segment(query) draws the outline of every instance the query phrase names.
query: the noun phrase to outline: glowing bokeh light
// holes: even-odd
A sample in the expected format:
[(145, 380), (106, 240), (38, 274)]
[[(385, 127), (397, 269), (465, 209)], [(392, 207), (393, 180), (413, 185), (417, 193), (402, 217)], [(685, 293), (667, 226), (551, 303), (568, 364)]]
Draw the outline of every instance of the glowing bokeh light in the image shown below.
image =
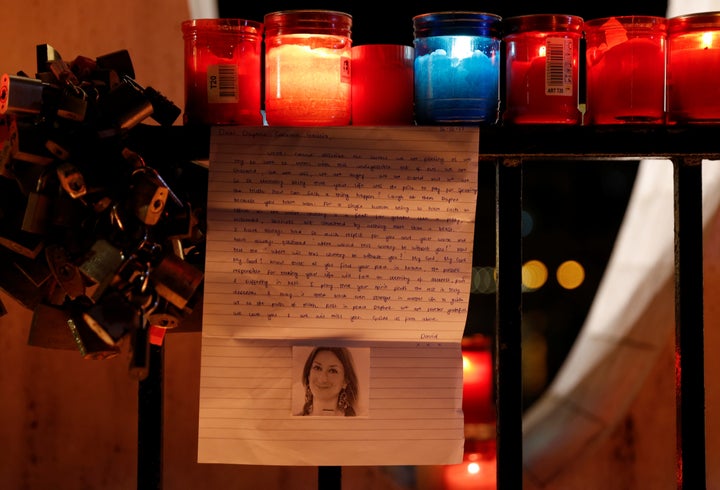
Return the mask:
[(525, 288), (530, 291), (537, 290), (545, 284), (548, 278), (548, 270), (544, 263), (538, 260), (531, 260), (522, 265), (522, 283)]
[(562, 263), (558, 268), (556, 274), (557, 280), (561, 287), (570, 290), (577, 288), (583, 283), (585, 276), (585, 271), (582, 265), (578, 262), (574, 260), (569, 260)]

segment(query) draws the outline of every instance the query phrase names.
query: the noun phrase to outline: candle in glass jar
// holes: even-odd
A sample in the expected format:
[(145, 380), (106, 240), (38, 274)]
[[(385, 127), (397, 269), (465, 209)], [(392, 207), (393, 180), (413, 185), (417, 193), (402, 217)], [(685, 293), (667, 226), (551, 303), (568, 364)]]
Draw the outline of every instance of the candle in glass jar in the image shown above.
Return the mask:
[(585, 22), (586, 44), (586, 124), (620, 124), (635, 123), (660, 124), (665, 122), (665, 69), (666, 19), (661, 17), (641, 16), (623, 16), (609, 18), (595, 19)]
[(187, 125), (262, 125), (261, 102), (261, 65), (263, 24), (255, 21), (240, 19), (196, 19), (184, 21), (181, 25), (185, 46), (185, 108), (182, 122)]
[(497, 460), (495, 451), (490, 451), (486, 453), (471, 453), (465, 454), (463, 462), (455, 465), (448, 465), (443, 467), (443, 490), (495, 490), (497, 487)]
[(410, 46), (390, 44), (369, 44), (352, 47), (352, 74), (351, 79), (352, 125), (412, 125), (414, 120), (413, 113), (414, 94), (413, 81), (414, 48)]
[(341, 12), (318, 10), (297, 10), (271, 13), (265, 16), (266, 39), (265, 62), (265, 111), (268, 124), (272, 126), (310, 126), (349, 125), (351, 117), (351, 46), (350, 36), (351, 16)]
[(538, 14), (512, 17), (505, 20), (506, 66), (506, 79), (505, 108), (502, 118), (505, 123), (530, 124), (548, 123), (563, 124), (578, 124), (581, 120), (581, 114), (579, 110), (579, 43), (581, 35), (582, 19), (576, 16), (547, 14)]
[(720, 119), (720, 12), (710, 12), (670, 18), (668, 22), (667, 106), (669, 123), (717, 123)]
[(493, 366), (492, 355), (489, 348), (489, 340), (481, 336), (478, 340), (468, 339), (464, 343), (462, 352), (463, 360), (463, 408), (465, 424), (495, 424), (495, 411), (493, 391)]
[(417, 124), (493, 124), (497, 122), (499, 112), (500, 28), (501, 18), (493, 14), (473, 12), (439, 12), (419, 15), (413, 18), (415, 55), (414, 70), (415, 116)]

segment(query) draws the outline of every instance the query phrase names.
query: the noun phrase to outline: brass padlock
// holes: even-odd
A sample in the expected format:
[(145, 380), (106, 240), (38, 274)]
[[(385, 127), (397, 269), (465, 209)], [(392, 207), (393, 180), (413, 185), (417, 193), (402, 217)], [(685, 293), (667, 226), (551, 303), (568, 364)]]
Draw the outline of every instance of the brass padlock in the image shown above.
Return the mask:
[(23, 221), (21, 227), (24, 232), (39, 234), (43, 235), (47, 233), (54, 200), (54, 196), (50, 193), (54, 190), (57, 191), (57, 187), (53, 188), (56, 183), (54, 179), (54, 175), (49, 172), (44, 172), (38, 180), (35, 190), (30, 192), (27, 199)]
[(43, 303), (39, 303), (33, 310), (33, 314), (28, 337), (28, 345), (51, 349), (70, 350), (74, 350), (78, 348), (72, 333), (68, 326), (70, 315), (66, 308)]
[(181, 310), (185, 308), (194, 295), (198, 288), (202, 282), (204, 275), (199, 269), (171, 253), (165, 255), (157, 266), (153, 268), (150, 274), (150, 282), (152, 286), (159, 295)]

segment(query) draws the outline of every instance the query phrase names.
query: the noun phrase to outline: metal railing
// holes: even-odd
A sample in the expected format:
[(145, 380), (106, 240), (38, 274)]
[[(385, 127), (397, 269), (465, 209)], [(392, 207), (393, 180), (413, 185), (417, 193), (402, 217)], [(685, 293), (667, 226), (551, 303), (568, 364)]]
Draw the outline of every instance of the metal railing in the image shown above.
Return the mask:
[[(522, 388), (521, 367), (522, 277), (522, 179), (523, 162), (531, 160), (627, 160), (654, 159), (671, 160), (674, 166), (675, 288), (676, 401), (677, 409), (677, 489), (706, 489), (703, 287), (702, 159), (720, 159), (720, 126), (610, 126), (606, 127), (529, 125), (525, 126), (481, 128), (479, 154), (480, 164), (494, 164), (496, 172), (496, 248), (498, 283), (496, 299), (495, 353), (497, 424), (497, 490), (520, 490), (523, 485), (522, 464)], [(138, 489), (158, 489), (162, 487), (162, 392), (163, 358), (162, 347), (152, 347), (150, 375), (139, 384), (138, 450)], [(206, 158), (209, 147), (209, 133), (185, 127), (153, 128), (146, 133), (139, 131), (138, 145), (145, 145), (144, 155), (161, 152), (167, 161), (192, 158)], [(318, 486), (320, 490), (341, 489), (342, 472), (340, 467), (318, 467)]]

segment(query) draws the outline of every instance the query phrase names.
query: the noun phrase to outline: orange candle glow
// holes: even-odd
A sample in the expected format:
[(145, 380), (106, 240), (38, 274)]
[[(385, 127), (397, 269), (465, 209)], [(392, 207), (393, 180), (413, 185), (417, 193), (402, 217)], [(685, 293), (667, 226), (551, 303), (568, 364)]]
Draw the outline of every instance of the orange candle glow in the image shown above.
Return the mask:
[(445, 490), (495, 490), (497, 482), (496, 469), (496, 460), (495, 451), (491, 451), (486, 454), (480, 453), (472, 453), (466, 454), (462, 463), (455, 465), (448, 465), (443, 468), (443, 485)]
[(489, 338), (479, 336), (464, 339), (462, 348), (463, 364), (463, 401), (462, 405), (466, 424), (493, 424), (496, 418), (493, 391), (493, 364)]
[(351, 16), (340, 12), (317, 10), (277, 11), (265, 16), (266, 36), (265, 63), (265, 110), (267, 123), (272, 126), (334, 126), (351, 124), (351, 46), (350, 35)]

